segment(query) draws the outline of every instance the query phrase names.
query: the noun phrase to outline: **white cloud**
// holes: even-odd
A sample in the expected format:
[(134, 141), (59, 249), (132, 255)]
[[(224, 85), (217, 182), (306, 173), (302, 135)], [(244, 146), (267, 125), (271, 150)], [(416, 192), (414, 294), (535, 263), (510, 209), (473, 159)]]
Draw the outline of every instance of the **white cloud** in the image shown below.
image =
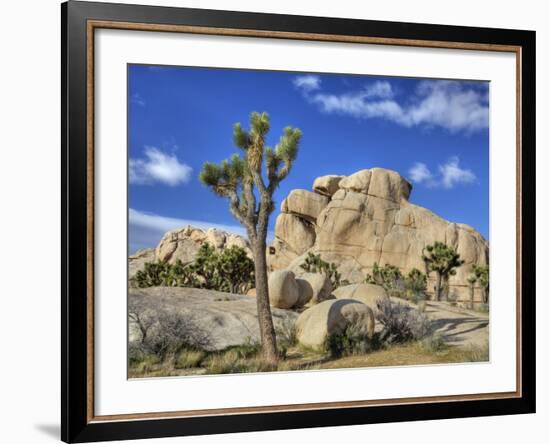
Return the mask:
[(139, 93), (134, 93), (131, 97), (130, 99), (131, 103), (136, 104), (143, 107), (144, 105), (145, 107), (146, 103)]
[[(469, 132), (474, 131), (488, 127), (488, 97), (487, 92), (475, 87), (471, 84), (453, 81), (421, 81), (413, 95), (405, 102), (398, 102), (390, 82), (386, 81), (377, 81), (367, 85), (359, 91), (353, 91), (340, 94), (326, 93), (321, 91), (320, 84), (321, 80), (316, 76), (303, 76), (306, 77), (316, 77), (315, 81), (311, 80), (304, 82), (310, 86), (300, 88), (304, 96), (309, 102), (317, 105), (322, 112), (348, 115), (358, 118), (383, 118), (406, 127), (423, 126), (438, 126), (454, 132), (463, 130)], [(298, 77), (293, 80), (295, 86), (302, 77)]]
[(445, 163), (438, 166), (438, 173), (434, 175), (429, 169), (426, 164), (417, 161), (409, 170), (409, 178), (416, 183), (421, 183), (431, 188), (442, 187), (446, 189), (450, 189), (457, 185), (475, 183), (477, 178), (471, 169), (462, 169), (459, 164), (459, 157), (453, 156)]
[(420, 183), (428, 181), (433, 179), (432, 173), (429, 170), (425, 163), (417, 162), (409, 170), (409, 176), (412, 181), (416, 183)]
[[(239, 225), (222, 224), (196, 220), (167, 217), (156, 214), (141, 211), (130, 208), (128, 224), (129, 226), (129, 251), (131, 254), (140, 249), (156, 247), (163, 235), (168, 231), (185, 227), (189, 225), (205, 230), (212, 228), (216, 228), (227, 232), (236, 234), (247, 237), (245, 229)], [(271, 242), (274, 236), (273, 232), (268, 232), (268, 242)]]
[(472, 183), (476, 181), (476, 176), (472, 171), (468, 169), (464, 169), (460, 168), (459, 163), (459, 158), (455, 156), (451, 158), (448, 162), (443, 165), (439, 165), (439, 169), (441, 176), (441, 183), (444, 188), (453, 188), (457, 184), (465, 184)]
[(309, 92), (320, 88), (321, 80), (319, 76), (313, 75), (301, 75), (303, 76), (298, 76), (293, 79), (294, 86), (301, 90), (305, 92)]
[(175, 186), (179, 184), (188, 182), (191, 178), (192, 168), (188, 165), (179, 162), (176, 156), (164, 153), (155, 147), (145, 147), (145, 153), (146, 159), (129, 159), (129, 183), (136, 184), (149, 185), (158, 182), (171, 186)]

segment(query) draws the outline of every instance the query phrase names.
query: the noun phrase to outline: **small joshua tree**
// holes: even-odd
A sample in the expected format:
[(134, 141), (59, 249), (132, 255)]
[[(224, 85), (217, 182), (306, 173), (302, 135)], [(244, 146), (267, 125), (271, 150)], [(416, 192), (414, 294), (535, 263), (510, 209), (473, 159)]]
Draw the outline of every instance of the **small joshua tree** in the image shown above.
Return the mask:
[(475, 273), (474, 273), (467, 278), (467, 282), (469, 283), (470, 299), (470, 308), (473, 309), (474, 307), (474, 297), (475, 285), (477, 281), (477, 277), (476, 277)]
[(425, 294), (427, 286), (427, 276), (419, 270), (415, 268), (412, 268), (404, 280), (404, 285), (409, 297), (415, 302), (425, 299)]
[(489, 267), (485, 265), (474, 265), (472, 269), (473, 276), (475, 276), (476, 280), (479, 284), (482, 290), (483, 298), (483, 303), (488, 304), (489, 282)]
[(441, 300), (442, 281), (447, 282), (448, 277), (456, 274), (456, 268), (462, 265), (464, 261), (460, 259), (460, 256), (455, 249), (441, 242), (436, 241), (433, 245), (429, 245), (424, 248), (422, 257), (426, 265), (427, 272), (435, 271), (436, 275), (435, 298), (437, 301)]
[(403, 276), (399, 268), (390, 264), (386, 264), (382, 267), (379, 266), (377, 262), (374, 262), (372, 269), (372, 274), (367, 274), (365, 280), (366, 284), (367, 283), (383, 286), (388, 292), (400, 293), (403, 288)]
[[(236, 154), (218, 165), (205, 161), (199, 179), (216, 194), (229, 200), (229, 211), (245, 228), (252, 247), (254, 259), (257, 308), (263, 353), (267, 361), (276, 362), (278, 358), (275, 334), (269, 301), (266, 256), (266, 242), (269, 218), (274, 209), (273, 194), (280, 183), (289, 173), (296, 158), (302, 133), (298, 128), (286, 127), (278, 143), (274, 149), (265, 146), (265, 140), (270, 128), (269, 114), (253, 112), (250, 116), (250, 130), (244, 130), (239, 122), (233, 126), (233, 140), (235, 145), (242, 150), (243, 155)], [(259, 198), (258, 203), (256, 192)]]

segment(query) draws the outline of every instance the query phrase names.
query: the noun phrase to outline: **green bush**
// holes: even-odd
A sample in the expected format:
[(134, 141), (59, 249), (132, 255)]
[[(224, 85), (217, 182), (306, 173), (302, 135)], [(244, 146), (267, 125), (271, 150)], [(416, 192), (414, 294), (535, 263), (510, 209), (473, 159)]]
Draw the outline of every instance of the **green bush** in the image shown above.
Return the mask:
[(170, 265), (159, 261), (160, 262), (148, 262), (144, 264), (143, 270), (139, 270), (135, 275), (131, 282), (137, 287), (141, 288), (164, 285), (166, 275), (167, 275), (170, 269)]
[(206, 242), (200, 248), (193, 263), (185, 264), (179, 259), (173, 265), (165, 262), (149, 262), (144, 264), (144, 269), (137, 272), (131, 283), (140, 288), (155, 286), (188, 287), (209, 289), (234, 293), (244, 294), (254, 286), (254, 263), (247, 255), (245, 250), (237, 246), (232, 246), (219, 253)]
[(392, 296), (409, 299), (415, 303), (426, 299), (427, 276), (419, 270), (414, 267), (405, 277), (398, 267), (388, 264), (381, 267), (375, 262), (372, 268), (372, 274), (367, 274), (364, 282), (381, 286)]
[(332, 284), (333, 289), (340, 287), (342, 285), (341, 280), (341, 274), (338, 272), (336, 263), (329, 263), (321, 259), (320, 255), (308, 252), (307, 256), (304, 261), (300, 266), (304, 271), (312, 273), (322, 273), (329, 277)]
[(365, 354), (373, 349), (373, 344), (371, 339), (367, 337), (365, 333), (354, 324), (350, 324), (342, 331), (328, 336), (325, 341), (323, 348), (331, 357), (336, 358), (344, 356), (348, 356), (361, 354)]

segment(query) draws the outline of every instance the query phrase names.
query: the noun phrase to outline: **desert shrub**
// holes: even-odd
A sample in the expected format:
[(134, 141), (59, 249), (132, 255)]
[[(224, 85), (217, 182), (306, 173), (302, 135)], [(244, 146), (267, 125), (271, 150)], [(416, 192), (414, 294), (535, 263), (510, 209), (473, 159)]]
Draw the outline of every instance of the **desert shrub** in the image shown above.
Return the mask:
[(199, 367), (202, 361), (206, 356), (206, 352), (202, 350), (190, 349), (184, 349), (175, 357), (174, 364), (174, 369), (182, 369), (195, 368)]
[(238, 372), (237, 359), (234, 355), (230, 354), (220, 354), (216, 354), (210, 355), (205, 364), (203, 361), (203, 366), (206, 370), (206, 374), (225, 374)]
[(131, 281), (131, 285), (141, 288), (156, 286), (187, 287), (209, 289), (234, 293), (244, 294), (254, 286), (254, 263), (247, 255), (243, 248), (236, 246), (232, 246), (219, 253), (208, 243), (204, 243), (198, 251), (195, 259), (192, 263), (184, 264), (181, 260), (177, 260), (173, 265), (166, 262), (146, 262), (143, 270), (139, 270)]
[(251, 344), (247, 345), (232, 347), (224, 351), (212, 354), (200, 364), (205, 368), (207, 374), (222, 374), (252, 372), (263, 372), (276, 370), (276, 366), (267, 362), (258, 354), (260, 347), (251, 348)]
[(254, 263), (247, 255), (245, 250), (237, 246), (232, 246), (225, 249), (218, 255), (217, 264), (217, 271), (220, 281), (220, 291), (227, 291), (231, 293), (235, 293), (246, 294), (247, 291), (254, 286), (255, 281), (254, 274)]
[(322, 273), (329, 277), (332, 284), (332, 288), (337, 288), (341, 286), (341, 274), (338, 272), (336, 263), (329, 263), (321, 259), (320, 255), (308, 252), (307, 256), (304, 261), (300, 266), (304, 271), (312, 273)]
[(133, 278), (133, 284), (137, 287), (141, 288), (164, 285), (166, 275), (169, 271), (170, 265), (166, 263), (158, 261), (159, 262), (148, 262), (144, 264), (144, 269), (138, 271)]
[(132, 343), (129, 352), (129, 361), (138, 361), (149, 355), (154, 355), (163, 360), (169, 356), (177, 356), (183, 349), (194, 350), (202, 350), (207, 348), (210, 343), (209, 336), (198, 324), (190, 314), (175, 313), (166, 311), (149, 309), (143, 299), (137, 298), (131, 298), (128, 307), (128, 316), (137, 326), (141, 334), (140, 340)]
[(284, 357), (286, 356), (288, 349), (296, 345), (297, 341), (296, 330), (294, 321), (290, 319), (286, 319), (276, 327), (276, 332), (277, 344), (279, 348), (279, 353)]
[(382, 324), (383, 328), (379, 335), (380, 342), (384, 344), (402, 343), (407, 341), (420, 339), (429, 333), (429, 322), (427, 317), (423, 313), (399, 303), (394, 303), (389, 299), (379, 299), (376, 304), (377, 308), (375, 315), (376, 320)]
[(375, 262), (373, 265), (371, 274), (367, 274), (364, 282), (381, 286), (387, 291), (389, 295), (409, 299), (415, 303), (426, 299), (427, 276), (419, 270), (414, 267), (405, 277), (398, 267), (388, 264), (381, 267)]
[(365, 280), (366, 283), (382, 286), (389, 293), (398, 292), (400, 293), (404, 291), (404, 279), (400, 269), (392, 265), (387, 264), (381, 267), (375, 262), (372, 268), (372, 274), (367, 274)]
[(224, 351), (229, 355), (234, 354), (237, 359), (247, 359), (258, 355), (261, 349), (261, 344), (255, 341), (248, 337), (243, 344), (238, 345), (230, 347)]
[(184, 264), (179, 258), (173, 265), (167, 264), (166, 263), (167, 269), (163, 275), (162, 284), (163, 286), (182, 287), (190, 287), (195, 288), (200, 287), (201, 283), (194, 270), (192, 264)]
[(484, 303), (480, 303), (482, 304), (477, 305), (476, 310), (482, 313), (489, 313), (489, 304)]
[(348, 356), (367, 353), (372, 350), (373, 346), (371, 339), (367, 337), (365, 333), (354, 324), (350, 324), (342, 331), (328, 336), (325, 341), (323, 348), (330, 356), (335, 358), (343, 356)]

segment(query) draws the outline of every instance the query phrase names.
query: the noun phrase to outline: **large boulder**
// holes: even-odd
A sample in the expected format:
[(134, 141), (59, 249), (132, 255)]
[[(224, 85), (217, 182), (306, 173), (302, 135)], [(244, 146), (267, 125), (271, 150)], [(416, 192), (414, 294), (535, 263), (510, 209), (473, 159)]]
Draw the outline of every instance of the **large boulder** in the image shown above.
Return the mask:
[(323, 273), (303, 273), (296, 280), (299, 287), (299, 299), (296, 305), (301, 306), (308, 304), (313, 305), (332, 298), (332, 284), (329, 278)]
[[(437, 241), (443, 242), (456, 249), (465, 262), (449, 280), (449, 296), (459, 302), (469, 300), (469, 286), (467, 279), (474, 265), (487, 265), (489, 256), (489, 244), (476, 230), (464, 224), (449, 222), (425, 208), (412, 204), (408, 200), (412, 188), (409, 182), (397, 172), (378, 168), (372, 168), (359, 171), (338, 181), (338, 190), (331, 195), (328, 203), (317, 216), (310, 233), (307, 243), (314, 239), (313, 245), (304, 252), (304, 243), (299, 244), (296, 238), (291, 233), (285, 232), (285, 241), (277, 240), (271, 245), (269, 261), (270, 269), (287, 268), (299, 273), (300, 267), (308, 253), (319, 254), (323, 260), (337, 264), (342, 278), (352, 283), (363, 282), (367, 273), (371, 273), (374, 262), (382, 266), (388, 264), (396, 266), (405, 274), (414, 268), (424, 271), (425, 267), (422, 256), (425, 247)], [(436, 278), (432, 272), (428, 282), (428, 293), (432, 295)], [(482, 292), (476, 292), (476, 300), (480, 300)], [(303, 247), (298, 249), (293, 247), (293, 243)]]
[[(176, 333), (173, 329), (178, 326), (186, 330), (186, 339), (198, 347), (213, 351), (250, 342), (259, 344), (260, 338), (256, 299), (246, 296), (201, 289), (174, 287), (152, 287), (141, 289), (130, 289), (128, 294), (129, 344), (140, 343), (142, 336), (134, 314), (138, 314), (140, 321), (146, 324), (148, 337), (153, 338), (157, 335), (162, 338), (172, 336)], [(298, 315), (294, 311), (271, 308), (272, 318), (276, 329), (293, 324)]]
[(287, 249), (294, 253), (294, 257), (303, 253), (313, 246), (315, 239), (315, 232), (311, 223), (293, 214), (282, 213), (276, 218), (275, 231), (276, 240), (277, 239), (283, 243)]
[(326, 342), (327, 338), (331, 335), (343, 332), (349, 325), (353, 325), (358, 331), (363, 333), (369, 337), (373, 337), (375, 324), (373, 312), (371, 308), (359, 301), (342, 299), (337, 299), (333, 300), (328, 300), (309, 308), (300, 314), (295, 323), (297, 338), (300, 344), (316, 349), (322, 348)]
[(314, 223), (316, 220), (319, 214), (327, 204), (329, 199), (325, 196), (309, 191), (301, 189), (296, 189), (291, 191), (282, 204), (282, 210), (284, 213), (288, 213), (296, 215), (301, 218)]
[(339, 187), (339, 183), (345, 176), (333, 175), (326, 175), (317, 178), (314, 180), (313, 187), (314, 192), (326, 196), (330, 197), (334, 195), (334, 193), (338, 191)]
[(299, 289), (293, 272), (288, 270), (276, 270), (270, 274), (268, 281), (270, 304), (274, 307), (286, 309), (292, 308), (297, 302), (299, 298)]
[(385, 289), (378, 285), (363, 283), (358, 284), (353, 284), (340, 287), (333, 292), (333, 295), (338, 299), (350, 299), (359, 301), (367, 305), (372, 308), (376, 308), (376, 303), (379, 299), (383, 299), (388, 297)]
[(236, 234), (226, 232), (215, 228), (211, 228), (205, 231), (199, 228), (188, 226), (187, 227), (170, 231), (163, 236), (155, 250), (155, 260), (172, 263), (180, 260), (184, 263), (192, 262), (195, 258), (200, 247), (205, 243), (210, 244), (217, 252), (234, 245), (241, 247), (246, 251), (249, 257), (253, 257), (249, 243), (244, 237)]

